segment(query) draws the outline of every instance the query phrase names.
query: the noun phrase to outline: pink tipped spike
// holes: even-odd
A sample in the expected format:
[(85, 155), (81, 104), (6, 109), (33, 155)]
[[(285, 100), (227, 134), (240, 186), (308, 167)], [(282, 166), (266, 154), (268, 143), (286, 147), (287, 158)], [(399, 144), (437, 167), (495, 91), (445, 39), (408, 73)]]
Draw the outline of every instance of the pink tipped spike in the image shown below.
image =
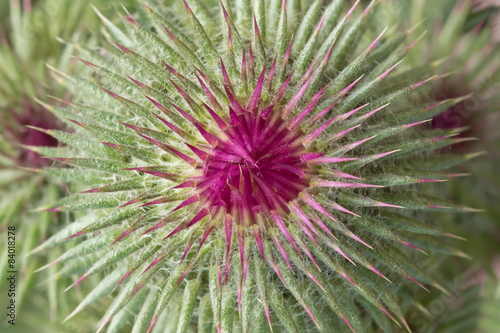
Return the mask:
[(312, 81), (315, 76), (316, 76), (317, 72), (315, 72), (312, 76), (301, 88), (285, 107), (283, 109), (281, 113), (282, 119), (286, 119), (292, 110), (298, 102), (300, 100)]
[(398, 150), (395, 150), (383, 153), (371, 155), (369, 157), (376, 159), (379, 159), (392, 154), (397, 152), (401, 150), (400, 149), (396, 149)]
[(381, 305), (379, 305), (379, 310), (380, 310), (385, 314), (399, 326), (399, 324), (391, 314)]
[[(288, 256), (284, 247), (281, 241), (278, 237), (271, 235), (271, 239), (272, 239), (281, 255), (286, 262), (290, 269), (293, 274), (295, 274), (295, 273), (291, 264), (289, 260)], [(276, 268), (279, 272), (279, 270), (276, 264)], [(279, 274), (281, 279), (282, 279), (281, 274)], [(284, 283), (283, 279), (282, 282)]]
[(376, 45), (384, 33), (386, 32), (387, 28), (387, 26), (377, 37), (367, 49), (367, 51), (369, 51), (373, 50)]
[(149, 166), (151, 167), (146, 167), (128, 168), (122, 169), (125, 170), (133, 170), (150, 174), (160, 178), (162, 178), (170, 180), (175, 181), (178, 179), (178, 175), (170, 173), (163, 172), (158, 170), (161, 170), (156, 166)]
[(431, 119), (427, 119), (425, 120), (416, 122), (404, 125), (404, 129), (407, 129), (412, 127), (417, 126), (421, 124), (426, 123), (430, 121), (431, 121)]
[(361, 183), (351, 183), (332, 181), (325, 180), (319, 179), (314, 179), (309, 183), (313, 187), (324, 187), (345, 188), (382, 188), (385, 186), (376, 185)]
[(166, 151), (169, 151), (173, 153), (190, 165), (193, 167), (196, 167), (197, 163), (194, 159), (182, 153), (170, 146), (151, 138), (145, 136), (141, 134), (138, 135), (140, 136), (151, 142), (160, 148)]
[(277, 267), (276, 259), (275, 259), (273, 254), (271, 254), (270, 262), (271, 266), (280, 279), (283, 284), (284, 285), (286, 286), (287, 285), (284, 280), (278, 266)]
[(187, 224), (183, 223), (185, 222), (179, 224), (170, 234), (165, 237), (165, 239), (170, 237), (183, 230), (188, 228), (197, 223), (205, 217), (210, 214), (209, 210), (205, 207)]
[(189, 14), (190, 16), (192, 12), (192, 11), (188, 5), (186, 1), (187, 0), (183, 0), (183, 2), (185, 6), (186, 10)]
[(411, 280), (411, 281), (415, 283), (423, 289), (428, 292), (430, 292), (429, 290), (420, 283), (414, 278), (410, 275), (408, 274), (406, 277)]
[(352, 127), (335, 134), (331, 136), (327, 139), (329, 143), (331, 143), (337, 140), (338, 140), (350, 132), (360, 127), (362, 125), (357, 125)]
[(249, 47), (249, 51), (248, 66), (249, 72), (252, 77), (256, 76), (255, 75), (254, 66), (254, 60), (252, 48), (252, 44), (250, 41)]
[(82, 276), (76, 281), (64, 290), (64, 292), (65, 292), (75, 286), (76, 286), (89, 277), (90, 276), (85, 274)]
[(171, 211), (173, 212), (180, 209), (192, 204), (200, 201), (200, 198), (198, 194), (196, 194), (192, 196), (184, 201), (173, 210)]
[[(195, 241), (190, 238), (188, 242), (185, 250), (183, 254), (179, 263), (180, 264), (182, 264), (187, 255), (192, 247)], [(180, 277), (183, 278), (185, 276), (184, 274)], [(179, 283), (181, 279), (178, 280), (177, 284)], [(201, 247), (202, 243), (201, 245), (200, 243), (200, 249)]]
[(114, 44), (124, 52), (128, 54), (131, 53), (132, 53), (132, 51), (118, 43), (119, 42), (113, 41)]
[(317, 235), (319, 236), (319, 234), (314, 226), (305, 213), (295, 201), (291, 201), (290, 203), (289, 201), (289, 207), (300, 219), (309, 229)]
[(63, 210), (64, 206), (63, 204), (63, 206), (59, 206), (57, 207), (44, 210), (46, 212), (61, 212)]
[(358, 160), (358, 158), (335, 157), (319, 157), (307, 162), (308, 164), (313, 165), (322, 164), (335, 163), (351, 161)]
[(157, 223), (152, 227), (147, 230), (141, 234), (141, 236), (150, 233), (152, 231), (164, 226), (165, 225), (170, 222), (173, 222), (171, 221), (167, 221), (168, 217), (164, 219)]
[(129, 79), (142, 89), (146, 89), (147, 87), (148, 86), (140, 82), (129, 76), (126, 77)]
[(158, 318), (158, 316), (155, 316), (151, 321), (146, 333), (150, 333), (150, 332), (155, 324)]
[(152, 98), (146, 95), (144, 95), (152, 104), (165, 114), (169, 116), (173, 115), (174, 113), (174, 112), (170, 110)]
[(196, 76), (198, 81), (210, 103), (214, 108), (218, 109), (222, 109), (222, 107), (215, 96), (212, 93), (203, 80), (195, 73)]
[[(338, 253), (341, 255), (353, 265), (356, 266), (356, 263), (346, 255), (344, 251), (334, 242), (331, 241), (327, 239), (326, 241), (327, 245), (333, 249)], [(315, 218), (315, 220), (318, 219), (320, 218)]]
[(435, 75), (418, 83), (411, 86), (411, 90), (414, 90), (419, 87), (430, 81), (437, 79), (438, 77), (439, 76)]
[(245, 88), (247, 88), (248, 82), (247, 68), (246, 51), (245, 46), (243, 46), (242, 55), (241, 74), (240, 79)]
[(370, 265), (369, 269), (384, 279), (390, 283), (392, 283), (389, 279), (378, 270), (372, 265)]
[(238, 114), (242, 114), (244, 113), (244, 109), (236, 99), (231, 91), (226, 87), (225, 86), (226, 94), (230, 101), (231, 105), (233, 108), (237, 113)]
[[(307, 71), (301, 79), (298, 85), (302, 85), (309, 79), (310, 79), (311, 74), (313, 71), (319, 59), (319, 55), (314, 61)], [(316, 75), (321, 69), (322, 68), (318, 68), (315, 72), (314, 75)]]
[(269, 91), (270, 90), (271, 90), (274, 77), (276, 71), (277, 55), (276, 55), (270, 70), (266, 81), (266, 85)]
[(339, 211), (358, 217), (360, 217), (361, 216), (347, 209), (335, 202), (328, 200), (326, 204), (329, 207), (338, 211)]
[(344, 315), (342, 318), (342, 319), (346, 325), (350, 328), (353, 333), (356, 333), (354, 329), (350, 323)]
[(102, 322), (99, 326), (96, 332), (98, 333), (111, 321), (112, 317), (107, 317), (106, 319), (102, 321)]
[(186, 188), (193, 187), (197, 186), (197, 182), (194, 180), (188, 180), (174, 187), (174, 189), (182, 188)]
[(335, 170), (328, 170), (326, 174), (327, 176), (331, 176), (339, 178), (355, 179), (359, 180), (363, 180), (363, 178), (359, 177), (349, 174)]
[(255, 14), (254, 16), (254, 29), (255, 39), (258, 40), (259, 40), (261, 35), (260, 34), (259, 28), (257, 22)]
[(262, 236), (259, 226), (255, 224), (252, 225), (252, 226), (254, 234), (254, 237), (256, 241), (264, 264), (265, 264), (265, 258), (264, 251), (263, 247)]
[(278, 91), (272, 102), (272, 104), (276, 106), (280, 103), (283, 96), (294, 73), (294, 71), (292, 71), (292, 72), (282, 85)]
[(320, 328), (320, 325), (319, 324), (312, 313), (312, 312), (309, 307), (305, 304), (301, 305), (303, 306), (305, 310), (311, 318), (317, 327)]
[(351, 144), (342, 146), (341, 150), (343, 154), (371, 140), (377, 136), (372, 136), (358, 141)]
[(133, 17), (125, 7), (122, 8), (125, 10), (125, 11), (127, 15), (126, 19), (128, 23), (132, 24), (139, 25), (139, 24)]
[(286, 68), (290, 57), (290, 53), (293, 39), (294, 36), (292, 35), (287, 49), (284, 55), (279, 69), (279, 73), (286, 73)]
[(351, 16), (357, 6), (360, 1), (361, 0), (357, 0), (354, 4), (349, 10), (345, 17), (348, 18)]
[(163, 118), (157, 115), (154, 115), (162, 122), (171, 130), (175, 133), (181, 138), (183, 139), (187, 139), (189, 136), (189, 134), (183, 130), (169, 122)]
[(225, 283), (226, 285), (229, 273), (229, 272), (231, 260), (230, 252), (231, 253), (232, 230), (233, 223), (232, 216), (228, 214), (225, 214), (225, 222), (226, 244), (226, 264)]
[(278, 213), (274, 210), (270, 212), (272, 218), (275, 222), (280, 230), (284, 235), (285, 237), (291, 244), (300, 256), (302, 257), (302, 254), (298, 248), (293, 238), (286, 227), (279, 213)]
[[(301, 220), (300, 219), (298, 220), (294, 220), (294, 222), (306, 235), (314, 244), (320, 248), (322, 248), (321, 247), (316, 240), (311, 232)], [(301, 240), (299, 240), (299, 245), (304, 252), (308, 255), (315, 264), (320, 271), (322, 270), (316, 265), (314, 258), (311, 258), (309, 251), (309, 250), (305, 244), (304, 243), (303, 245)]]
[(414, 41), (409, 45), (407, 46), (406, 50), (409, 51), (423, 38), (426, 33), (425, 31), (424, 33), (423, 33)]
[(81, 231), (80, 231), (70, 236), (63, 240), (63, 242), (69, 240), (73, 238), (78, 237), (85, 234), (87, 232), (83, 230)]
[(203, 163), (204, 160), (205, 162), (208, 157), (210, 155), (204, 151), (193, 146), (189, 144), (185, 143), (200, 159)]
[(237, 228), (237, 236), (239, 247), (241, 266), (243, 274), (242, 282), (245, 283), (248, 269), (248, 253), (246, 253), (245, 246), (245, 233), (243, 227), (244, 226), (238, 225)]
[(266, 315), (271, 332), (273, 332), (271, 322), (270, 315), (269, 306), (268, 304), (264, 304), (264, 307)]
[(403, 60), (400, 61), (394, 65), (385, 72), (378, 77), (377, 79), (379, 82), (383, 80), (386, 76), (400, 64)]
[(203, 104), (204, 106), (210, 114), (218, 126), (222, 131), (224, 131), (226, 130), (228, 126), (220, 116), (212, 110), (209, 106), (204, 103)]
[(311, 102), (306, 109), (299, 114), (291, 120), (289, 124), (287, 126), (288, 129), (292, 131), (297, 128), (304, 118), (311, 112), (323, 95), (325, 90), (329, 87), (331, 83), (328, 83), (325, 87), (314, 96), (311, 98)]
[(94, 64), (84, 60), (80, 58), (76, 57), (76, 59), (77, 59), (82, 62), (82, 63), (86, 65), (94, 70), (98, 67), (100, 67)]
[(163, 25), (162, 26), (163, 28), (174, 42), (175, 43), (177, 44), (178, 39), (177, 38), (168, 28)]
[(108, 246), (111, 246), (113, 245), (122, 239), (127, 236), (134, 231), (134, 226), (136, 225), (134, 224), (131, 226), (124, 232), (115, 240)]
[(367, 16), (370, 10), (373, 6), (376, 1), (377, 0), (372, 0), (365, 10), (364, 9), (363, 15), (366, 16)]
[(302, 163), (310, 161), (316, 159), (325, 155), (325, 153), (321, 153), (318, 152), (314, 153), (304, 153), (300, 155), (300, 160)]
[(336, 41), (335, 39), (330, 46), (321, 63), (320, 67), (323, 68), (327, 65), (328, 61)]
[(233, 94), (234, 94), (234, 89), (232, 84), (231, 83), (230, 79), (223, 61), (222, 58), (220, 58), (221, 68), (223, 76), (224, 87), (228, 90)]
[[(335, 102), (327, 108), (316, 115), (309, 120), (307, 121), (313, 124), (317, 123), (320, 120), (336, 105), (340, 102), (340, 98), (344, 96), (362, 79), (364, 75), (362, 75), (352, 83), (340, 92), (334, 96)], [(347, 118), (346, 115), (350, 116), (353, 113), (349, 113), (351, 112), (355, 112), (369, 104), (366, 104), (361, 107), (354, 110), (357, 110), (355, 111), (353, 110), (345, 114), (338, 116), (337, 120), (343, 120)]]
[(343, 272), (342, 270), (340, 275), (348, 281), (357, 288), (360, 289), (360, 288), (344, 271)]
[(265, 76), (267, 67), (267, 64), (265, 64), (262, 72), (259, 78), (253, 93), (247, 106), (246, 111), (250, 111), (251, 112), (257, 109), (257, 106), (260, 100), (261, 95)]
[(428, 255), (427, 253), (414, 245), (413, 245), (407, 241), (405, 240), (404, 240), (400, 243), (404, 245), (405, 245), (422, 253)]

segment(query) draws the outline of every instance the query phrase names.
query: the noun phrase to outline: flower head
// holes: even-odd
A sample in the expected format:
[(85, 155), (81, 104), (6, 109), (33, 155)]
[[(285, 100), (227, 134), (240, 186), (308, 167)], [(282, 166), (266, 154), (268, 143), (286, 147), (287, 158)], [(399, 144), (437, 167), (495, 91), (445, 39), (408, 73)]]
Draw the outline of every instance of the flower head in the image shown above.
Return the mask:
[[(338, 321), (357, 331), (362, 331), (360, 318), (351, 297), (366, 309), (378, 308), (391, 319), (409, 328), (393, 293), (387, 285), (388, 275), (442, 287), (407, 257), (407, 250), (441, 247), (439, 236), (453, 236), (395, 211), (405, 207), (412, 209), (443, 209), (449, 203), (415, 191), (413, 184), (440, 181), (449, 175), (439, 170), (451, 165), (433, 157), (430, 151), (456, 142), (443, 131), (426, 136), (415, 130), (432, 113), (437, 113), (456, 100), (408, 107), (407, 95), (438, 77), (415, 81), (407, 69), (394, 73), (415, 42), (393, 54), (394, 38), (384, 38), (385, 30), (366, 44), (361, 40), (376, 10), (376, 1), (356, 14), (357, 2), (343, 13), (344, 1), (334, 1), (325, 7), (320, 0), (301, 8), (297, 3), (256, 1), (251, 7), (227, 0), (214, 7), (195, 0), (183, 2), (183, 13), (146, 3), (137, 16), (126, 13), (126, 33), (103, 18), (112, 47), (100, 57), (86, 52), (91, 59), (82, 61), (100, 76), (91, 81), (59, 73), (84, 103), (64, 101), (71, 109), (53, 111), (75, 128), (77, 134), (57, 133), (57, 137), (74, 149), (53, 159), (73, 166), (67, 169), (48, 169), (46, 173), (70, 175), (76, 187), (86, 190), (49, 207), (53, 211), (97, 209), (96, 219), (79, 230), (71, 226), (56, 239), (95, 235), (78, 244), (79, 252), (100, 257), (73, 285), (110, 267), (114, 271), (96, 290), (111, 290), (118, 284), (124, 284), (102, 322), (101, 329), (110, 322), (115, 326), (129, 299), (147, 297), (135, 325), (150, 332), (158, 321), (167, 322), (183, 332), (196, 320), (193, 310), (199, 299), (198, 329), (202, 331), (212, 325), (219, 331), (230, 331), (235, 317), (245, 332), (263, 332), (266, 325), (275, 330), (298, 331), (298, 319), (322, 330)], [(73, 256), (63, 255), (57, 262), (65, 262)], [(127, 268), (117, 263), (127, 259)], [(295, 304), (303, 310), (295, 314)], [(404, 36), (396, 36), (399, 45)]]

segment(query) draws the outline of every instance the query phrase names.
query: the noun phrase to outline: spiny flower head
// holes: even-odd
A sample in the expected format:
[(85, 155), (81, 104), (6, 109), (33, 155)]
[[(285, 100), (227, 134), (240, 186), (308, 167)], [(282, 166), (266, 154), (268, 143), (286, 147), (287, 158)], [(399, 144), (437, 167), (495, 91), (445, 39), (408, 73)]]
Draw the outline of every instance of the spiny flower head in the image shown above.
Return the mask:
[[(448, 131), (420, 132), (414, 129), (457, 100), (411, 105), (409, 94), (439, 77), (415, 81), (409, 69), (396, 70), (417, 41), (405, 41), (407, 33), (386, 38), (382, 30), (367, 43), (362, 41), (379, 4), (375, 1), (360, 10), (357, 3), (314, 1), (303, 8), (300, 1), (222, 1), (217, 6), (194, 0), (181, 2), (171, 9), (152, 3), (143, 4), (135, 15), (125, 12), (123, 31), (101, 15), (111, 47), (94, 52), (81, 48), (82, 62), (99, 75), (86, 79), (58, 71), (54, 73), (81, 101), (62, 101), (68, 108), (46, 107), (76, 130), (72, 133), (51, 131), (47, 133), (68, 145), (68, 149), (48, 152), (47, 156), (72, 167), (47, 169), (43, 172), (69, 180), (76, 191), (85, 190), (44, 208), (54, 211), (92, 211), (49, 240), (50, 244), (84, 235), (89, 236), (52, 263), (74, 263), (73, 270), (85, 272), (72, 286), (103, 270), (110, 272), (73, 314), (121, 286), (99, 329), (110, 323), (110, 330), (119, 330), (139, 305), (140, 310), (134, 322), (134, 331), (161, 330), (187, 332), (193, 324), (199, 332), (229, 331), (238, 326), (245, 332), (327, 330), (334, 325), (347, 325), (352, 331), (364, 332), (359, 311), (381, 311), (388, 316), (374, 321), (387, 328), (387, 317), (410, 330), (388, 277), (443, 288), (408, 256), (407, 252), (424, 249), (464, 255), (444, 243), (438, 236), (453, 236), (400, 210), (463, 208), (417, 191), (415, 184), (440, 181), (454, 175), (440, 171), (472, 156), (445, 158), (431, 155), (432, 150), (459, 142)], [(90, 267), (74, 262), (74, 258), (96, 260)]]

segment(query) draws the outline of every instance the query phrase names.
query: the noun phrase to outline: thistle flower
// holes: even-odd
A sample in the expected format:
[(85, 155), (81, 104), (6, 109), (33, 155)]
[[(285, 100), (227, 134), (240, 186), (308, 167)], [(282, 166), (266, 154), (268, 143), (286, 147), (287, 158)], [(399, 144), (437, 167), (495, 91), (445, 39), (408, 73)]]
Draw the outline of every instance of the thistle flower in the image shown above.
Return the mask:
[[(368, 312), (379, 327), (390, 331), (390, 319), (409, 330), (391, 280), (443, 288), (413, 260), (425, 250), (465, 255), (447, 245), (442, 236), (454, 236), (415, 217), (424, 216), (414, 210), (468, 209), (418, 191), (418, 183), (438, 182), (454, 175), (443, 171), (473, 155), (435, 156), (432, 151), (460, 142), (449, 130), (420, 131), (421, 124), (461, 99), (415, 105), (409, 95), (440, 77), (417, 80), (401, 62), (419, 40), (406, 41), (407, 33), (377, 31), (378, 37), (365, 41), (378, 7), (376, 0), (364, 8), (338, 0), (326, 3), (320, 0), (307, 4), (297, 1), (221, 1), (219, 5), (192, 0), (180, 2), (169, 9), (154, 3), (143, 4), (135, 15), (125, 12), (122, 30), (101, 15), (110, 47), (87, 51), (82, 61), (98, 75), (82, 78), (58, 71), (54, 73), (76, 97), (63, 108), (45, 106), (74, 129), (74, 133), (41, 130), (67, 145), (67, 149), (46, 151), (46, 156), (72, 167), (47, 169), (43, 172), (70, 181), (76, 193), (46, 208), (50, 211), (80, 211), (82, 218), (50, 239), (50, 244), (69, 238), (76, 246), (53, 262), (70, 264), (74, 271), (85, 271), (70, 287), (76, 286), (95, 274), (106, 271), (106, 278), (85, 298), (72, 315), (120, 287), (98, 330), (119, 331), (136, 312), (132, 331), (222, 332), (327, 331), (348, 327), (357, 333), (364, 331), (360, 313)], [(96, 260), (89, 268), (81, 259)]]

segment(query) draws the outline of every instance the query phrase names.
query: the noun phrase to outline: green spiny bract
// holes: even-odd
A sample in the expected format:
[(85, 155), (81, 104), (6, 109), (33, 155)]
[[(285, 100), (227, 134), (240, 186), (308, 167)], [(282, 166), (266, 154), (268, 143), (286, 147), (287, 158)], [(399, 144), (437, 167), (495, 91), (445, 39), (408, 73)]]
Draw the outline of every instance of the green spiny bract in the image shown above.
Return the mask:
[[(65, 251), (65, 245), (42, 254), (31, 251), (59, 230), (68, 216), (49, 212), (32, 212), (34, 208), (61, 198), (65, 191), (60, 181), (51, 182), (38, 173), (40, 167), (51, 165), (51, 161), (41, 157), (37, 152), (54, 150), (58, 143), (54, 138), (29, 127), (33, 126), (45, 129), (60, 129), (63, 123), (43, 108), (38, 102), (47, 103), (52, 100), (48, 95), (57, 96), (64, 92), (60, 84), (53, 80), (45, 64), (70, 72), (74, 71), (74, 63), (69, 56), (75, 51), (72, 45), (64, 43), (60, 39), (76, 39), (89, 41), (84, 29), (94, 28), (98, 20), (86, 1), (61, 0), (39, 1), (32, 5), (30, 0), (19, 1), (2, 1), (2, 10), (6, 4), (8, 16), (4, 21), (2, 12), (2, 29), (0, 33), (0, 232), (2, 246), (0, 264), (0, 290), (2, 301), (11, 298), (15, 301), (17, 316), (15, 326), (2, 319), (1, 332), (85, 332), (96, 326), (89, 315), (84, 322), (78, 320), (68, 324), (61, 324), (62, 319), (70, 313), (69, 309), (81, 303), (81, 294), (62, 294), (61, 284), (71, 283), (71, 274), (63, 273), (56, 276), (58, 265), (44, 272), (36, 273), (36, 269), (54, 260)], [(15, 293), (10, 292), (9, 271), (17, 271)], [(14, 255), (7, 245), (15, 242), (16, 246)], [(92, 290), (92, 283), (86, 287)]]
[(419, 191), (418, 183), (439, 182), (453, 175), (444, 170), (470, 158), (474, 154), (439, 156), (432, 151), (464, 140), (455, 138), (456, 130), (419, 131), (421, 124), (461, 99), (422, 103), (410, 94), (440, 77), (415, 80), (413, 70), (401, 62), (416, 43), (395, 32), (377, 31), (373, 38), (369, 37), (379, 4), (375, 1), (364, 8), (341, 1), (223, 1), (219, 4), (193, 0), (168, 8), (151, 2), (139, 6), (136, 14), (124, 13), (121, 29), (102, 16), (108, 47), (97, 50), (81, 50), (82, 61), (98, 75), (81, 77), (55, 72), (76, 97), (63, 108), (48, 108), (73, 128), (73, 132), (48, 132), (68, 147), (45, 155), (71, 167), (45, 169), (46, 174), (61, 176), (72, 184), (74, 194), (46, 208), (51, 211), (75, 211), (93, 221), (76, 231), (72, 225), (51, 241), (73, 239), (75, 247), (55, 261), (72, 265), (87, 257), (99, 257), (73, 285), (77, 285), (97, 273), (106, 272), (106, 276), (75, 312), (111, 293), (118, 284), (114, 300), (98, 328), (117, 333), (135, 313), (133, 332), (222, 332), (277, 332), (328, 331), (349, 328), (357, 332), (365, 332), (361, 313), (370, 313), (382, 330), (391, 330), (391, 321), (410, 330), (399, 305), (401, 301), (390, 280), (442, 288), (415, 260), (425, 251), (464, 255), (446, 244), (442, 237), (454, 236), (422, 220), (422, 210), (469, 209)]

